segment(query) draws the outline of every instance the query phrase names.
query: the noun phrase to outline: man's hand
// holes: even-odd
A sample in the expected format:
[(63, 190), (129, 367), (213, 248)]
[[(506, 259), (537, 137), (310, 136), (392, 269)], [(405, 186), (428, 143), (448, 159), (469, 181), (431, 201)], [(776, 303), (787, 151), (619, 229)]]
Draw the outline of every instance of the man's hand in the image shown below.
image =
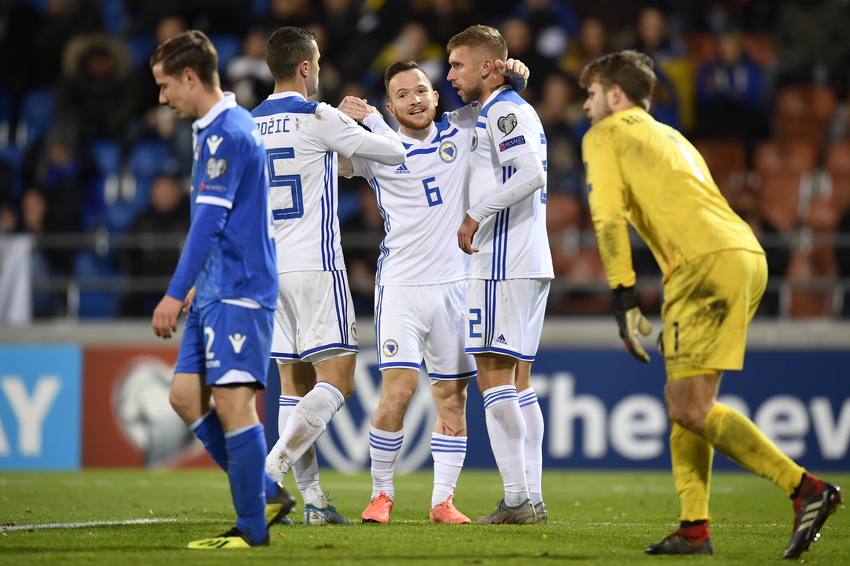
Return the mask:
[(479, 223), (466, 214), (466, 216), (461, 226), (458, 231), (458, 242), (459, 246), (465, 253), (470, 254), (478, 252), (479, 250), (472, 247), (472, 240), (479, 227)]
[(613, 290), (614, 296), (614, 312), (619, 328), (620, 337), (624, 340), (627, 351), (640, 362), (649, 363), (650, 357), (638, 341), (638, 332), (643, 336), (648, 336), (652, 330), (650, 323), (642, 314), (637, 304), (636, 295), (634, 287), (624, 287), (620, 286)]
[(183, 302), (183, 309), (182, 309), (184, 313), (188, 313), (196, 294), (195, 286), (192, 286)]
[(177, 319), (181, 310), (184, 306), (184, 302), (167, 295), (165, 295), (153, 312), (152, 326), (156, 335), (166, 339), (171, 337), (173, 331), (177, 331)]
[(340, 104), (338, 110), (357, 121), (363, 124), (363, 120), (371, 113), (380, 114), (380, 112), (374, 107), (368, 104), (366, 100), (351, 96), (346, 96)]
[(523, 91), (527, 85), (527, 80), (529, 76), (529, 71), (525, 65), (521, 61), (513, 59), (508, 59), (507, 61), (495, 60), (496, 69), (503, 74), (506, 80), (518, 93)]

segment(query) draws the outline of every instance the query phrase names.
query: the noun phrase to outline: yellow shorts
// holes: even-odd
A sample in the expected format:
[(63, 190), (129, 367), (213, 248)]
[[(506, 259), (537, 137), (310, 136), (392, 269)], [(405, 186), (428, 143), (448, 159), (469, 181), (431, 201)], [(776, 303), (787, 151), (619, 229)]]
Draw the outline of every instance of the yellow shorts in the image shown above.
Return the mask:
[(664, 294), (662, 342), (668, 380), (673, 380), (743, 368), (747, 329), (757, 309), (766, 287), (768, 273), (765, 254), (744, 250), (726, 250), (704, 256), (690, 264), (679, 267), (672, 275), (665, 286)]

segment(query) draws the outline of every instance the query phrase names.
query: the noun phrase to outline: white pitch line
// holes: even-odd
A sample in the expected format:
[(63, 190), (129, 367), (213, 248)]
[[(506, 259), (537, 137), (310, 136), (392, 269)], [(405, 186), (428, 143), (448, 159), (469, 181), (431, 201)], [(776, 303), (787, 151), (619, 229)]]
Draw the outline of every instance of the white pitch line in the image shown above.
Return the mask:
[(139, 519), (123, 521), (101, 521), (70, 523), (55, 523), (41, 524), (0, 526), (0, 532), (5, 531), (30, 530), (43, 529), (68, 529), (117, 525), (130, 525), (177, 522), (177, 519), (169, 518), (153, 518), (151, 519)]

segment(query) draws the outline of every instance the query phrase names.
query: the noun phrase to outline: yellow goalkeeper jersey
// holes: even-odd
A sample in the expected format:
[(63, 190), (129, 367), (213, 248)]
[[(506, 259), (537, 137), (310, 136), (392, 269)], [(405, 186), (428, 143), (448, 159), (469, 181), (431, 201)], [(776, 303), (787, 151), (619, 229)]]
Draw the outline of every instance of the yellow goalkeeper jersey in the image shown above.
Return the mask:
[(587, 173), (588, 196), (600, 252), (611, 288), (634, 286), (635, 280), (627, 222), (633, 226), (650, 248), (664, 275), (664, 284), (678, 266), (691, 262), (702, 255), (723, 250), (742, 249), (764, 253), (751, 228), (732, 210), (714, 182), (704, 160), (688, 140), (676, 130), (660, 123), (638, 106), (610, 115), (591, 127), (583, 138), (582, 151)]

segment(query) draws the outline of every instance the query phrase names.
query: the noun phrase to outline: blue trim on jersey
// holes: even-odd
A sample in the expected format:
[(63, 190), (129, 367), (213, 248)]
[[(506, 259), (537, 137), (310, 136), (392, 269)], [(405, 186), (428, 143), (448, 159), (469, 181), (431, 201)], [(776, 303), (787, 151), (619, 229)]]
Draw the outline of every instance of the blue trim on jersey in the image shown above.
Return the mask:
[(319, 103), (315, 101), (307, 101), (298, 96), (292, 96), (265, 100), (251, 112), (251, 115), (256, 118), (285, 113), (315, 114)]
[(346, 293), (345, 276), (343, 271), (331, 271), (334, 281), (334, 294), (335, 306), (337, 313), (339, 332), (340, 330), (340, 340), (344, 342), (349, 342), (348, 331), (348, 293)]
[(442, 120), (441, 122), (435, 122), (434, 124), (436, 129), (435, 134), (436, 134), (431, 143), (433, 143), (439, 140), (441, 136), (442, 132), (447, 130), (451, 127), (451, 123), (448, 117), (448, 113), (443, 113)]
[(358, 352), (359, 350), (358, 346), (348, 344), (338, 343), (333, 343), (302, 352), (300, 356), (302, 359), (307, 357), (315, 353), (331, 349), (340, 349), (349, 351)]
[(507, 89), (502, 91), (492, 100), (481, 109), (480, 116), (483, 117), (487, 117), (489, 110), (496, 102), (503, 101), (512, 102), (519, 106), (528, 104), (515, 90)]
[(406, 362), (386, 362), (378, 365), (378, 370), (382, 371), (386, 369), (397, 368), (411, 369), (420, 370), (421, 364), (410, 363)]
[(404, 146), (405, 151), (409, 149), (413, 146), (413, 144), (409, 144), (404, 142), (402, 142), (403, 148)]
[(534, 361), (535, 357), (533, 356), (525, 356), (519, 353), (510, 350), (490, 347), (486, 347), (484, 348), (465, 348), (465, 353), (469, 354), (488, 353), (496, 353), (511, 356), (523, 361)]
[(272, 352), (270, 354), (270, 358), (294, 359), (300, 359), (301, 357), (300, 355), (292, 353)]
[(333, 183), (332, 174), (333, 170), (332, 163), (333, 152), (329, 151), (325, 153), (323, 160), (324, 166), (324, 189), (321, 201), (322, 211), (322, 221), (321, 225), (322, 241), (322, 261), (324, 270), (331, 270), (335, 269), (335, 253), (333, 223), (335, 213), (333, 205)]
[(380, 369), (381, 355), (382, 350), (381, 345), (381, 339), (380, 324), (382, 311), (383, 289), (384, 288), (379, 286), (376, 303), (375, 322), (375, 328), (377, 348), (377, 359)]
[(437, 148), (438, 147), (433, 147), (431, 148), (419, 149), (411, 151), (407, 153), (407, 157), (411, 157), (417, 155), (424, 154), (428, 154), (436, 152)]
[(461, 374), (446, 375), (431, 373), (428, 374), (430, 378), (438, 379), (451, 380), (461, 379), (475, 377), (477, 374), (477, 369), (469, 372)]
[(381, 282), (382, 267), (384, 260), (389, 256), (390, 251), (386, 244), (386, 239), (391, 230), (391, 224), (389, 216), (382, 205), (382, 198), (381, 189), (379, 184), (377, 178), (373, 178), (368, 181), (376, 195), (377, 205), (380, 213), (384, 219), (385, 237), (378, 248), (382, 251), (377, 263), (376, 284), (380, 286)]
[(430, 143), (435, 143), (448, 138), (452, 137), (458, 133), (458, 129), (456, 128), (446, 135), (442, 135), (442, 132), (449, 128), (442, 128), (437, 131), (436, 136), (432, 139)]
[(479, 128), (486, 129), (486, 123), (480, 121), (476, 123), (476, 127)]
[(505, 279), (506, 275), (507, 251), (510, 208), (497, 212), (495, 221), (493, 241), (491, 278), (495, 280)]

